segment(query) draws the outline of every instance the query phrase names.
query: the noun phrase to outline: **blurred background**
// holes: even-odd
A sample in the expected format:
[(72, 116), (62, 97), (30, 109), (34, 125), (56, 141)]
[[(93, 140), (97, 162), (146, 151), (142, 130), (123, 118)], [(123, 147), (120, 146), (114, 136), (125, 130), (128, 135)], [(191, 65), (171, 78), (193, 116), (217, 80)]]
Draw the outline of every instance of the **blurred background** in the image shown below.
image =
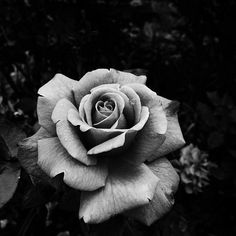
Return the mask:
[(119, 216), (105, 223), (95, 226), (87, 226), (79, 222), (75, 209), (77, 204), (71, 200), (74, 193), (68, 190), (68, 195), (63, 196), (46, 186), (33, 186), (28, 175), (22, 169), (19, 184), (12, 189), (0, 187), (0, 194), (10, 191), (4, 202), (9, 201), (4, 206), (0, 200), (0, 235), (6, 236), (47, 235), (67, 236), (90, 235), (173, 235), (196, 236), (200, 235), (219, 236), (236, 235), (236, 170), (236, 99), (236, 38), (235, 34), (236, 0), (109, 0), (36, 0), (0, 0), (0, 153), (0, 163), (8, 161), (12, 167), (6, 178), (4, 171), (0, 167), (0, 185), (20, 176), (14, 149), (6, 150), (5, 145), (8, 141), (33, 134), (38, 129), (36, 112), (37, 90), (58, 72), (78, 81), (86, 72), (99, 68), (114, 68), (120, 70), (128, 70), (135, 74), (145, 74), (148, 78), (147, 85), (161, 96), (180, 102), (179, 119), (186, 142), (186, 147), (169, 155), (181, 178), (180, 186), (176, 196), (176, 202), (171, 212), (150, 227)]

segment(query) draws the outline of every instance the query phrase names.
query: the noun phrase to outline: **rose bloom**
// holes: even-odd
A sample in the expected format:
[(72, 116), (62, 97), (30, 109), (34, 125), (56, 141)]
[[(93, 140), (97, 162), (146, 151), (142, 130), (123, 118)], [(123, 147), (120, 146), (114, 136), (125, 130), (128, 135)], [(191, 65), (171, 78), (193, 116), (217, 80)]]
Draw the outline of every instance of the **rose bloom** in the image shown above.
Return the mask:
[(39, 89), (38, 94), (37, 110), (39, 123), (41, 127), (37, 133), (21, 142), (18, 154), (19, 159), (22, 165), (31, 176), (43, 179), (52, 178), (63, 172), (63, 182), (72, 188), (81, 191), (79, 218), (83, 218), (85, 223), (100, 223), (119, 213), (123, 213), (149, 225), (169, 211), (174, 202), (173, 195), (178, 188), (179, 178), (174, 168), (164, 155), (181, 147), (184, 141), (177, 117), (177, 103), (157, 95), (145, 85), (146, 76), (137, 76), (133, 74), (112, 69), (98, 69), (87, 73), (78, 81), (73, 80), (61, 74), (57, 74), (53, 79)]

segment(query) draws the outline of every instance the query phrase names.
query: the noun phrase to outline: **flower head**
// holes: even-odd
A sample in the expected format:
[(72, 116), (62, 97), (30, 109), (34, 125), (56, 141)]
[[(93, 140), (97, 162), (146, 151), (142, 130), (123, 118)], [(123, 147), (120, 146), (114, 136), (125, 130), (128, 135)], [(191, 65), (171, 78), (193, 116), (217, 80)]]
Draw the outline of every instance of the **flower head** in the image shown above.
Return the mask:
[(36, 134), (21, 143), (18, 157), (22, 164), (31, 175), (46, 179), (64, 173), (63, 181), (69, 186), (81, 191), (79, 217), (90, 223), (99, 223), (118, 213), (128, 214), (149, 225), (158, 219), (170, 209), (173, 204), (173, 193), (177, 190), (179, 179), (177, 174), (168, 160), (162, 156), (182, 146), (184, 141), (176, 113), (176, 103), (159, 96), (154, 92), (145, 86), (146, 76), (136, 76), (130, 73), (118, 71), (113, 69), (98, 69), (84, 75), (79, 81), (72, 80), (63, 75), (58, 74), (50, 81), (39, 89), (39, 93), (37, 109), (38, 117), (41, 128)]
[(197, 147), (192, 144), (189, 145), (181, 149), (181, 156), (179, 161), (181, 168), (181, 175), (180, 173), (181, 180), (185, 185), (185, 189), (187, 193), (192, 194), (190, 193), (195, 193), (202, 192), (202, 189), (209, 184), (209, 180), (210, 168), (213, 167), (213, 163), (209, 162), (208, 159), (208, 154), (202, 151)]

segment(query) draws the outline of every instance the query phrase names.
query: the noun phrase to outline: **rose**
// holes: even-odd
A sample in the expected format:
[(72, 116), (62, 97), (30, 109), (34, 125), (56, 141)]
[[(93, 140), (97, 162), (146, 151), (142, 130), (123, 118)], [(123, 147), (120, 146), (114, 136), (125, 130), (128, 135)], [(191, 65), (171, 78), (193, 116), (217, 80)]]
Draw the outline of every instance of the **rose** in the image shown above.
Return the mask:
[(39, 94), (37, 108), (39, 123), (41, 127), (37, 133), (20, 144), (18, 157), (22, 164), (31, 175), (42, 178), (54, 177), (60, 173), (64, 173), (63, 180), (68, 186), (81, 191), (79, 217), (90, 223), (99, 223), (118, 213), (125, 213), (149, 225), (158, 219), (170, 209), (174, 202), (173, 196), (178, 186), (179, 178), (169, 161), (162, 156), (182, 146), (184, 142), (177, 116), (177, 103), (159, 96), (145, 85), (146, 76), (136, 76), (130, 73), (118, 71), (111, 69), (98, 69), (84, 75), (79, 81), (72, 80), (59, 73), (50, 81), (39, 89)]

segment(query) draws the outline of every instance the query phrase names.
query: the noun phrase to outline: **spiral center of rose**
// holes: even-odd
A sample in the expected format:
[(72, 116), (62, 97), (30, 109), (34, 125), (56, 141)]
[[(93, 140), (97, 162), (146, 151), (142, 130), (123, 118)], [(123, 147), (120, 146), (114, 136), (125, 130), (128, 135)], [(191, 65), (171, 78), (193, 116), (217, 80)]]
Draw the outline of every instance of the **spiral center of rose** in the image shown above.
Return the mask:
[(97, 102), (96, 107), (97, 110), (102, 114), (106, 116), (108, 116), (114, 111), (115, 105), (114, 101), (110, 100), (109, 98), (108, 100), (104, 101), (101, 100)]

